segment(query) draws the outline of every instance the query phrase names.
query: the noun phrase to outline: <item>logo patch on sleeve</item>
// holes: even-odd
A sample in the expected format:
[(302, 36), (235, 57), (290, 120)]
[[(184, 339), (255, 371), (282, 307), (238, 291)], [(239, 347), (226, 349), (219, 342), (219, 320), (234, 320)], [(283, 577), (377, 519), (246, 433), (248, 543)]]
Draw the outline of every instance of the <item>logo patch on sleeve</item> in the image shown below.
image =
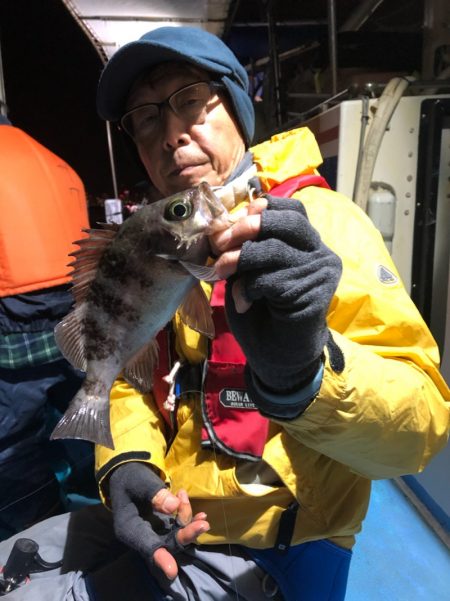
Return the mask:
[(386, 267), (382, 265), (378, 265), (376, 271), (378, 280), (384, 285), (391, 286), (397, 284), (399, 280), (397, 276), (391, 271)]
[(256, 409), (256, 406), (249, 396), (246, 390), (240, 389), (222, 389), (219, 394), (219, 399), (221, 404), (225, 407), (234, 409), (251, 410)]

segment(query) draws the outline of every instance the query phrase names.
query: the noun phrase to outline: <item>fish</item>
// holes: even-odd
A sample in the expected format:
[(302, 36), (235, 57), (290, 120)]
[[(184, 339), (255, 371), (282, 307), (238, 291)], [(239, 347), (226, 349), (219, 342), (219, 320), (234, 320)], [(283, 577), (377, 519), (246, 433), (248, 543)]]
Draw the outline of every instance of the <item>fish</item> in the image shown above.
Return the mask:
[(209, 302), (200, 284), (200, 280), (213, 281), (218, 279), (213, 266), (206, 264), (211, 253), (207, 236), (230, 225), (230, 217), (222, 202), (205, 181), (197, 186), (143, 207), (119, 226), (112, 224), (100, 229), (84, 229), (87, 236), (75, 242), (80, 248), (72, 253), (72, 290), (75, 302), (73, 311), (56, 325), (54, 332), (56, 342), (63, 355), (75, 367), (85, 372), (84, 382), (51, 434), (51, 439), (70, 438), (86, 440), (114, 449), (109, 416), (109, 394), (115, 380), (120, 375), (141, 393), (151, 392), (153, 371), (158, 359), (157, 334), (172, 318), (177, 310), (183, 322), (190, 327), (212, 338), (214, 329)]

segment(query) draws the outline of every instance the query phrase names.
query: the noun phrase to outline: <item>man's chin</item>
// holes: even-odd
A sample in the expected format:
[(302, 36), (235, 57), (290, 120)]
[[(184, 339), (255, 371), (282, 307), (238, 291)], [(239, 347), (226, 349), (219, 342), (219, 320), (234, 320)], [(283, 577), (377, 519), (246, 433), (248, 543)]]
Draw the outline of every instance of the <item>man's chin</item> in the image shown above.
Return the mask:
[(194, 174), (194, 173), (178, 175), (169, 179), (171, 180), (167, 182), (167, 188), (172, 190), (172, 194), (186, 190), (186, 189), (198, 186), (202, 182), (206, 182), (213, 186), (218, 185), (213, 177), (207, 172), (204, 173), (200, 172)]

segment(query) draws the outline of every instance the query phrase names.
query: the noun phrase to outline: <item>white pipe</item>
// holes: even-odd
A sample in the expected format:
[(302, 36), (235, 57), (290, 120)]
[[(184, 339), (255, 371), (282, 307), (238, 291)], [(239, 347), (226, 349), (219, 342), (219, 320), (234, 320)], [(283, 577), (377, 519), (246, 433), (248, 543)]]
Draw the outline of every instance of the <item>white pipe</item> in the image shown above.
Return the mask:
[(368, 125), (369, 119), (369, 98), (367, 95), (363, 95), (361, 100), (362, 100), (361, 124), (360, 131), (360, 136), (359, 140), (357, 161), (355, 173), (355, 178), (353, 188), (353, 199), (356, 195), (356, 189), (357, 183), (360, 179), (361, 168), (364, 151), (364, 147), (366, 135), (366, 130)]
[(111, 124), (109, 121), (105, 121), (106, 127), (108, 149), (109, 155), (113, 187), (114, 191), (115, 198), (117, 199), (119, 198), (118, 194), (119, 194), (118, 190), (116, 173), (113, 146), (111, 131)]
[(355, 183), (355, 188), (354, 202), (366, 212), (370, 185), (376, 161), (381, 143), (388, 124), (399, 101), (410, 82), (407, 78), (398, 77), (390, 80), (383, 92), (379, 100), (377, 110), (370, 127), (364, 147), (360, 173), (358, 179)]

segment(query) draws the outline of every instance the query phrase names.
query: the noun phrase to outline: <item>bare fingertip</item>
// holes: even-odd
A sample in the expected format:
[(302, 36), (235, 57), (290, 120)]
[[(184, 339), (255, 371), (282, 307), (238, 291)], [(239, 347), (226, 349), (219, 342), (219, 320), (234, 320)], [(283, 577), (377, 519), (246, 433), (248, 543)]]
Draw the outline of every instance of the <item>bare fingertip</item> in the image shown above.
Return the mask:
[(183, 489), (180, 489), (177, 495), (179, 499), (182, 503), (188, 503), (189, 501), (189, 497), (187, 491)]
[(263, 210), (267, 208), (268, 202), (266, 198), (262, 197), (258, 197), (253, 200), (250, 204), (248, 208), (248, 213), (251, 214), (258, 214), (262, 212)]
[(211, 527), (207, 522), (206, 524), (202, 524), (202, 525), (197, 527), (195, 531), (192, 535), (192, 542), (197, 540), (198, 538), (199, 537), (208, 532), (211, 528)]

